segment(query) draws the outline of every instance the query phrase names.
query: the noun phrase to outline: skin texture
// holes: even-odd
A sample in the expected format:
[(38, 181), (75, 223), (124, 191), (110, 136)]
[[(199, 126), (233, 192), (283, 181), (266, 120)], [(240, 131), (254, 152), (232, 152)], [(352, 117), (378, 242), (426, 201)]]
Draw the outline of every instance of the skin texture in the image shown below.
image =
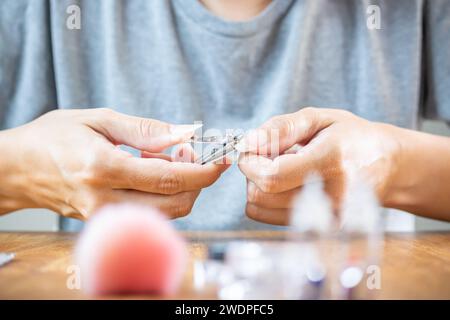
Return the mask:
[[(182, 146), (173, 157), (159, 154), (169, 146), (179, 144), (194, 133), (192, 126), (177, 126), (154, 120), (127, 116), (108, 109), (90, 109), (88, 110), (60, 110), (51, 112), (21, 127), (0, 132), (0, 147), (3, 154), (0, 160), (0, 174), (2, 181), (0, 188), (0, 214), (23, 208), (47, 208), (57, 212), (64, 216), (85, 220), (96, 210), (106, 204), (125, 201), (157, 207), (171, 218), (185, 216), (190, 212), (194, 203), (202, 188), (212, 185), (228, 165), (210, 164), (203, 166), (191, 162), (194, 156), (192, 149)], [(143, 158), (137, 158), (117, 147), (121, 143), (143, 151)]]
[(245, 21), (249, 20), (253, 18), (263, 11), (271, 2), (271, 0), (248, 0), (244, 1), (240, 0), (201, 0), (201, 3), (211, 12), (217, 16), (229, 21)]
[[(228, 165), (210, 164), (202, 166), (192, 162), (194, 155), (192, 149), (181, 144), (177, 152), (169, 156), (161, 153), (166, 147), (184, 142), (194, 129), (153, 120), (128, 116), (106, 109), (62, 110), (51, 112), (24, 126), (0, 132), (0, 146), (2, 153), (0, 160), (0, 213), (26, 208), (42, 207), (51, 209), (65, 216), (86, 219), (95, 211), (106, 204), (125, 201), (157, 207), (171, 218), (181, 217), (189, 213), (201, 189), (215, 182)], [(338, 211), (349, 177), (363, 178), (373, 186), (382, 205), (437, 219), (450, 220), (450, 139), (399, 128), (389, 125), (367, 121), (344, 110), (305, 108), (295, 113), (278, 116), (269, 120), (258, 129), (248, 134), (238, 147), (242, 152), (238, 166), (247, 178), (247, 215), (255, 220), (273, 224), (287, 224), (293, 198), (301, 191), (306, 177), (312, 172), (318, 173), (324, 180), (326, 190), (331, 197), (334, 209)], [(141, 158), (136, 158), (118, 148), (121, 143), (143, 150)]]
[(362, 178), (374, 188), (382, 206), (407, 210), (415, 214), (450, 221), (450, 139), (417, 132), (379, 123), (370, 122), (343, 110), (329, 109), (304, 108), (295, 113), (278, 116), (269, 120), (256, 130), (250, 132), (238, 147), (242, 152), (239, 163), (240, 169), (247, 178), (247, 200), (246, 213), (250, 218), (267, 223), (284, 225), (288, 223), (293, 199), (302, 189), (305, 179), (312, 172), (318, 173), (324, 180), (326, 190), (333, 202), (334, 210), (338, 210), (344, 194), (347, 181), (353, 177)]

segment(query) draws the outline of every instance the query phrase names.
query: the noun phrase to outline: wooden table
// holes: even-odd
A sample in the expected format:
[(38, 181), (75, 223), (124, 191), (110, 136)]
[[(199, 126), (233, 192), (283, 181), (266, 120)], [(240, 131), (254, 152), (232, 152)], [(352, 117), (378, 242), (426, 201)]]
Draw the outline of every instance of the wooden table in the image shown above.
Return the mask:
[[(16, 252), (16, 258), (10, 263), (0, 268), (0, 299), (85, 299), (90, 297), (86, 296), (79, 290), (69, 290), (66, 285), (68, 277), (67, 267), (72, 264), (72, 251), (77, 234), (68, 233), (0, 233), (0, 252)], [(383, 299), (450, 299), (450, 232), (434, 233), (392, 233), (386, 235), (383, 246), (382, 285), (377, 297)], [(190, 241), (190, 252), (192, 258), (201, 258), (205, 256), (206, 250), (206, 242), (221, 239), (259, 239), (270, 240), (283, 238), (285, 234), (279, 231), (244, 231), (240, 232), (196, 232), (184, 233)], [(177, 295), (169, 298), (182, 299), (214, 298), (213, 293), (196, 293), (192, 287), (192, 268), (189, 269), (181, 289)], [(116, 296), (104, 298), (158, 298), (160, 297), (142, 296)]]

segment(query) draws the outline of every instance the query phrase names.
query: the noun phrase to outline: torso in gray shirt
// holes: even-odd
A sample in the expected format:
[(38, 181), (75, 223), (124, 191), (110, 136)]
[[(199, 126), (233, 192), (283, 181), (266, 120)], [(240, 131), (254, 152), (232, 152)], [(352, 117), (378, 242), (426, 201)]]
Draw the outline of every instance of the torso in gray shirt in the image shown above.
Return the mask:
[[(228, 22), (212, 15), (196, 0), (62, 1), (38, 1), (10, 0), (1, 2), (0, 85), (0, 124), (4, 127), (14, 126), (30, 120), (53, 107), (66, 108), (109, 107), (125, 113), (177, 123), (190, 123), (201, 120), (205, 129), (253, 128), (275, 115), (295, 111), (304, 106), (332, 107), (346, 109), (368, 119), (414, 128), (422, 114), (450, 120), (450, 43), (450, 26), (447, 17), (450, 13), (450, 1), (397, 0), (381, 1), (274, 0), (258, 17), (246, 22)], [(235, 166), (222, 175), (218, 182), (201, 193), (191, 214), (175, 222), (180, 228), (197, 229), (251, 229), (268, 227), (245, 218), (245, 179)], [(66, 7), (77, 3), (81, 9), (81, 30), (69, 30), (66, 26)], [(378, 5), (381, 10), (381, 29), (368, 30), (368, 5)]]

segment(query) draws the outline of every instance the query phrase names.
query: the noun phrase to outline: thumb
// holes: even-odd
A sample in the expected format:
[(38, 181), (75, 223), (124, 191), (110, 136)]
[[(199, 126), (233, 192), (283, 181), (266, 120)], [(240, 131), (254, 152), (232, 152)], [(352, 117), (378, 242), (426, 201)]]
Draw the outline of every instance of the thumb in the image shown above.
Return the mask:
[(152, 152), (159, 152), (171, 146), (184, 142), (189, 139), (194, 135), (196, 129), (200, 128), (202, 124), (192, 125), (179, 125), (171, 124), (153, 119), (137, 117), (127, 115), (110, 110), (98, 109), (101, 116), (95, 118), (89, 124), (92, 128), (106, 137), (113, 143), (117, 145), (122, 144), (130, 146), (137, 149)]
[(286, 114), (273, 117), (260, 127), (248, 132), (236, 147), (239, 152), (252, 152), (263, 155), (277, 155), (281, 154), (285, 151), (297, 144), (305, 144), (310, 140), (321, 130), (333, 123), (333, 120), (326, 109), (320, 109), (308, 107), (294, 113)]

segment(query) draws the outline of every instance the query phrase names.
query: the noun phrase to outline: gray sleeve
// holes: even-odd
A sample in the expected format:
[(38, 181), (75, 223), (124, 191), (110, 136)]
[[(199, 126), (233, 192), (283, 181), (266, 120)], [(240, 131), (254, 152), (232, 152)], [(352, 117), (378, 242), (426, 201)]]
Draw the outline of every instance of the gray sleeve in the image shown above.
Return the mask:
[(444, 120), (450, 123), (450, 0), (428, 0), (425, 2), (424, 21), (424, 55), (423, 59), (424, 65), (424, 117), (431, 119), (437, 119)]
[(42, 114), (56, 107), (57, 103), (52, 58), (49, 10), (49, 2), (45, 0), (1, 0), (0, 5), (0, 129), (10, 128), (28, 122)]

